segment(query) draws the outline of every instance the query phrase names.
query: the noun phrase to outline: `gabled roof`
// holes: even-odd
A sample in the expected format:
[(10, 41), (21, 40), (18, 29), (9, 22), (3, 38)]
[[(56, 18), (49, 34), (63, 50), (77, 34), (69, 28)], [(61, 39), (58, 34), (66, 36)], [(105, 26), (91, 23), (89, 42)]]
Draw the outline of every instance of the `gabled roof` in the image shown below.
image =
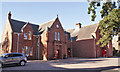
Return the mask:
[(43, 32), (43, 30), (47, 30), (47, 28), (50, 28), (53, 24), (57, 18), (54, 19), (45, 23), (41, 25), (39, 25), (39, 29), (40, 27)]
[(24, 25), (21, 29), (22, 33), (23, 31), (23, 29), (27, 26), (29, 22), (25, 24)]
[[(82, 27), (78, 30), (72, 29), (66, 31), (70, 32), (72, 38), (73, 36), (73, 39), (78, 40), (90, 39), (94, 39), (93, 38), (92, 34), (95, 33), (98, 27), (98, 24), (94, 24), (90, 25)], [(76, 37), (77, 37), (77, 38), (76, 39)]]
[(67, 34), (68, 35), (67, 40), (71, 40), (71, 37), (69, 32), (65, 31), (64, 30), (65, 34)]
[[(27, 22), (20, 21), (12, 19), (11, 18), (10, 22), (13, 32), (22, 33), (21, 29), (25, 26)], [(38, 31), (39, 25), (31, 24), (30, 22), (30, 24), (34, 31), (33, 34), (36, 35), (38, 34)]]
[(72, 32), (76, 29), (68, 29), (67, 32), (72, 33), (74, 33)]

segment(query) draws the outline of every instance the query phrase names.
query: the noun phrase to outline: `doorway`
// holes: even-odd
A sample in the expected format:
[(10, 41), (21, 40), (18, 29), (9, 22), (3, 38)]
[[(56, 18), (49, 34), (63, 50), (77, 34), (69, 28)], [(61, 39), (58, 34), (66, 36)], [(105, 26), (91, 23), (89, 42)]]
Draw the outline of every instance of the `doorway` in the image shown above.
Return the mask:
[(71, 57), (71, 49), (69, 48), (68, 47), (67, 52), (68, 58)]
[(102, 50), (102, 57), (107, 57), (107, 51), (106, 47), (103, 47)]
[(60, 59), (61, 58), (61, 54), (59, 48), (58, 50), (57, 48), (56, 52), (55, 56), (56, 54), (56, 59)]

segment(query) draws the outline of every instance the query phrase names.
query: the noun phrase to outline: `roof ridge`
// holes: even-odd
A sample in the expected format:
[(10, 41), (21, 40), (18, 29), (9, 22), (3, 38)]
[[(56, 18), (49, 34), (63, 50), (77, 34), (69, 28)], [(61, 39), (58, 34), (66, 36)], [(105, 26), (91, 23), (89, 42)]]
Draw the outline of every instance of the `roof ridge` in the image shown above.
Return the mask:
[(74, 28), (70, 29), (66, 29), (66, 31), (69, 30), (76, 29)]
[(96, 24), (92, 24), (81, 27), (81, 28), (86, 27), (93, 25), (98, 25), (98, 23), (94, 23)]
[(13, 20), (21, 22), (27, 23), (27, 22), (15, 19), (10, 19)]
[(38, 26), (40, 26), (44, 25), (52, 21), (55, 21), (56, 19), (56, 18), (49, 21), (45, 22)]
[[(94, 23), (96, 24), (92, 24), (81, 27), (81, 28), (86, 27), (97, 24), (99, 23)], [(76, 29), (74, 28), (70, 29), (66, 29), (66, 31), (69, 30)]]
[[(28, 23), (26, 22), (21, 20), (12, 19), (10, 20), (20, 21), (18, 22)], [(38, 24), (34, 24), (29, 22), (30, 25), (37, 25), (40, 26)]]

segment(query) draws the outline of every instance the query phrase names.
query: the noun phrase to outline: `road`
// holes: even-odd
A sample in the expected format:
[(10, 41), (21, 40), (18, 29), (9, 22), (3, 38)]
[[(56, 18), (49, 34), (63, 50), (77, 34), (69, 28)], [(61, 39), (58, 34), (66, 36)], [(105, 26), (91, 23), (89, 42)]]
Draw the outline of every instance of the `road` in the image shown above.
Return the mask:
[(103, 71), (110, 70), (118, 70), (118, 64), (120, 64), (118, 61), (120, 60), (120, 59), (116, 58), (70, 58), (68, 59), (52, 60), (48, 61), (36, 60), (28, 60), (28, 64), (27, 62), (26, 66), (9, 66), (2, 69), (3, 70), (99, 70)]

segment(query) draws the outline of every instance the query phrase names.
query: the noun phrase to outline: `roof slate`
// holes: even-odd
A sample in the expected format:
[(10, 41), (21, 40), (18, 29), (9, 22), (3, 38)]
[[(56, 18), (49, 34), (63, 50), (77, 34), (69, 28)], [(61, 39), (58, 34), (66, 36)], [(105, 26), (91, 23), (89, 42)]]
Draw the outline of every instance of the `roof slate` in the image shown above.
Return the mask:
[(39, 25), (39, 29), (40, 27), (42, 31), (45, 30), (47, 30), (47, 28), (50, 28), (53, 24), (55, 22), (56, 18), (52, 20), (41, 25)]
[[(13, 32), (23, 33), (21, 31), (22, 28), (27, 22), (20, 21), (12, 19), (11, 18), (10, 22)], [(30, 24), (34, 31), (33, 34), (36, 35), (38, 34), (38, 31), (39, 25), (31, 24), (30, 22)]]
[[(72, 29), (66, 31), (69, 32), (70, 32), (71, 36), (74, 40), (80, 40), (89, 39), (93, 39), (92, 33), (95, 33), (98, 27), (98, 24), (93, 24), (91, 25), (90, 25), (82, 27), (78, 30)], [(77, 38), (76, 39), (76, 37), (77, 37)]]

